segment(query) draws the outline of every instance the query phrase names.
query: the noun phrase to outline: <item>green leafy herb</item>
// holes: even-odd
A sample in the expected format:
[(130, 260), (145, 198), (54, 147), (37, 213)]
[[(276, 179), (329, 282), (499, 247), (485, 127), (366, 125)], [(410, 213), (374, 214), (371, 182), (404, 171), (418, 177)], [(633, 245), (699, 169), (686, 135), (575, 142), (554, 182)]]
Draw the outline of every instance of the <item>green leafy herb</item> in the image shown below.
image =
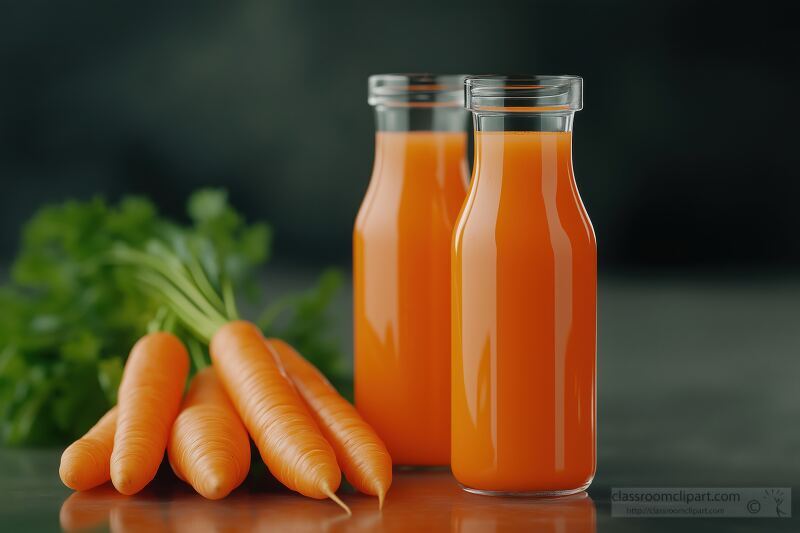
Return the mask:
[[(186, 271), (188, 280), (222, 313), (229, 316), (234, 291), (260, 306), (260, 272), (269, 255), (271, 232), (263, 223), (249, 224), (231, 207), (223, 190), (200, 190), (191, 196), (188, 203), (189, 225), (180, 225), (159, 215), (151, 201), (131, 196), (112, 206), (100, 198), (82, 202), (72, 201), (41, 209), (25, 227), (20, 251), (12, 267), (10, 283), (0, 289), (0, 441), (13, 445), (42, 445), (68, 442), (85, 432), (116, 400), (116, 393), (128, 351), (154, 319), (166, 325), (175, 319), (162, 314), (162, 302), (130, 271), (113, 264), (111, 251), (123, 247)], [(337, 345), (328, 335), (328, 307), (339, 285), (339, 274), (327, 271), (316, 286), (303, 294), (285, 296), (263, 316), (272, 317), (261, 324), (269, 335), (278, 335), (293, 344), (336, 380), (341, 359)], [(208, 354), (200, 345), (191, 347), (196, 367), (206, 363)]]
[(255, 323), (269, 336), (278, 337), (289, 341), (295, 349), (302, 353), (325, 374), (337, 378), (345, 372), (342, 366), (343, 361), (339, 354), (339, 345), (338, 340), (325, 335), (326, 325), (330, 319), (328, 314), (330, 305), (342, 285), (342, 274), (336, 270), (328, 270), (323, 273), (315, 286), (300, 294), (286, 296), (267, 307)]

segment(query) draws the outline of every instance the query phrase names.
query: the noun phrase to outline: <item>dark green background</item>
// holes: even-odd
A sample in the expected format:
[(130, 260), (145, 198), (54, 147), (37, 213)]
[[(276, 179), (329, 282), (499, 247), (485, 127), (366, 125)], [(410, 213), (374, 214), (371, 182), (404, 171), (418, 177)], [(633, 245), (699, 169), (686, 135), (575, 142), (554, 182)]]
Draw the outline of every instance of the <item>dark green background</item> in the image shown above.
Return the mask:
[(113, 197), (132, 191), (150, 195), (166, 210), (180, 214), (187, 193), (203, 184), (228, 187), (234, 203), (252, 217), (270, 219), (277, 231), (277, 258), (310, 264), (349, 263), (351, 226), (371, 170), (373, 119), (366, 102), (366, 77), (372, 73), (399, 71), (580, 74), (585, 78), (585, 107), (575, 122), (575, 166), (581, 191), (597, 230), (602, 272), (646, 270), (716, 273), (755, 268), (794, 270), (800, 261), (796, 199), (800, 192), (795, 127), (795, 20), (776, 3), (744, 8), (732, 3), (658, 2), (261, 2), (63, 2), (2, 2), (0, 29), (0, 174), (6, 194), (0, 196), (0, 252), (7, 256), (15, 247), (20, 224), (41, 202), (103, 193)]

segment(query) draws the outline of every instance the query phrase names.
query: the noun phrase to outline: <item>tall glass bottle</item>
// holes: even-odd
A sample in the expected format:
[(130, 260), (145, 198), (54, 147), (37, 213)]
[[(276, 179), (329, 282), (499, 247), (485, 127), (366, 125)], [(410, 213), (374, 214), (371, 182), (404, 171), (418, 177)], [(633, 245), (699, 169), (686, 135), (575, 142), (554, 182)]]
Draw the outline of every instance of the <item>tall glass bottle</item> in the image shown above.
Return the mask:
[(369, 102), (375, 109), (377, 130), (374, 165), (371, 180), (356, 221), (353, 240), (355, 360), (354, 365), (355, 400), (358, 410), (384, 440), (396, 465), (449, 465), (450, 451), (450, 247), (453, 226), (466, 194), (466, 115), (463, 106), (463, 76), (410, 75), (378, 75), (369, 77)]
[(582, 78), (571, 76), (542, 76), (520, 77), (487, 76), (466, 78), (466, 104), (474, 116), (475, 160), (471, 187), (454, 232), (452, 262), (453, 342), (452, 369), (452, 471), (467, 491), (491, 494), (514, 493), (560, 495), (579, 491), (589, 486), (595, 471), (596, 393), (596, 243), (593, 229), (577, 190), (572, 167), (572, 128), (574, 112), (582, 108)]

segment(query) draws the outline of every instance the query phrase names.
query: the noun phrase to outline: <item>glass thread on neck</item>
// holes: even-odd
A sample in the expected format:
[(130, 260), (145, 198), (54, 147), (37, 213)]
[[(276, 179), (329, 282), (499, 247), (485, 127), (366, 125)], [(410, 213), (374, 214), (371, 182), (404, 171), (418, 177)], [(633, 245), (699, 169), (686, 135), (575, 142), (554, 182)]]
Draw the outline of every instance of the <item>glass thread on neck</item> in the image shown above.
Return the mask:
[(478, 132), (526, 131), (535, 132), (572, 132), (574, 113), (566, 113), (552, 114), (548, 113), (504, 115), (500, 114), (489, 114), (473, 111), (474, 130)]
[(465, 75), (404, 74), (383, 74), (370, 76), (368, 82), (368, 103), (375, 107), (376, 129), (383, 132), (428, 131), (460, 132), (465, 130), (464, 94), (463, 87)]
[(384, 107), (376, 106), (375, 113), (377, 131), (388, 132), (432, 131), (449, 132), (461, 132), (465, 131), (467, 115), (462, 107), (432, 108), (398, 107)]
[(575, 76), (468, 76), (465, 81), (465, 107), (473, 113), (475, 131), (539, 131), (562, 132), (572, 131), (574, 113), (582, 108), (582, 78)]

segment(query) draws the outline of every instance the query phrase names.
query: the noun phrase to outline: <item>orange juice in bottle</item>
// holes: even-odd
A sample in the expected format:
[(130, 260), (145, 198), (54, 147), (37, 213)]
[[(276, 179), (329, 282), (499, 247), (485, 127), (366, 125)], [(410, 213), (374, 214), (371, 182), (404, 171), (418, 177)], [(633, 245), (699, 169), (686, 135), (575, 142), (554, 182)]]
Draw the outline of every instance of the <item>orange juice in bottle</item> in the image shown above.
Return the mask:
[(596, 244), (593, 229), (577, 190), (572, 167), (572, 125), (574, 114), (582, 105), (582, 79), (575, 76), (502, 77), (490, 76), (466, 78), (466, 104), (474, 116), (475, 160), (471, 187), (454, 232), (452, 256), (453, 344), (452, 363), (452, 471), (466, 490), (489, 494), (565, 495), (585, 489), (594, 477), (596, 458)]
[(450, 452), (450, 246), (452, 230), (466, 193), (466, 113), (463, 108), (463, 76), (414, 75), (377, 75), (369, 78), (369, 103), (375, 107), (377, 123), (375, 158), (371, 181), (357, 217), (353, 236), (354, 306), (354, 379), (356, 407), (386, 443), (395, 464), (415, 466), (449, 465)]

